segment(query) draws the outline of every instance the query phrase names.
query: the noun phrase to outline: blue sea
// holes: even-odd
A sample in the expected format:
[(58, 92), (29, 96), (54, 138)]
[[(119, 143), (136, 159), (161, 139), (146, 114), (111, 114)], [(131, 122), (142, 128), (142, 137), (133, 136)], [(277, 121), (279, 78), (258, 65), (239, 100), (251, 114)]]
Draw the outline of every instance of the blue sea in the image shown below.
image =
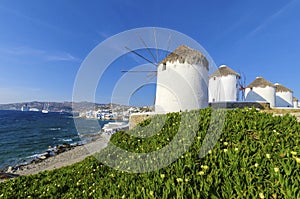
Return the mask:
[[(95, 128), (95, 120), (81, 119), (76, 119), (79, 124), (80, 122), (80, 136), (79, 136), (73, 120), (72, 116), (67, 114), (53, 113), (44, 114), (40, 112), (5, 111), (0, 111), (0, 170), (7, 168), (7, 167), (25, 163), (33, 159), (38, 154), (45, 152), (49, 146), (53, 146), (60, 145), (64, 143), (73, 144), (80, 144), (88, 142), (91, 138), (91, 135), (99, 134), (99, 128)], [(98, 121), (100, 127), (109, 122), (110, 121)]]

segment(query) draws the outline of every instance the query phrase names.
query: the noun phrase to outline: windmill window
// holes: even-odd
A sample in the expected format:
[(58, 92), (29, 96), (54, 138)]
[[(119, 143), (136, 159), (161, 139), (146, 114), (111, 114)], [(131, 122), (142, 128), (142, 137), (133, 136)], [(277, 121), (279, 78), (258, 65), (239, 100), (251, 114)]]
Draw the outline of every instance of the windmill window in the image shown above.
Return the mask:
[(213, 80), (216, 80), (216, 77), (214, 75)]
[(166, 64), (164, 63), (162, 67), (162, 71), (166, 70)]

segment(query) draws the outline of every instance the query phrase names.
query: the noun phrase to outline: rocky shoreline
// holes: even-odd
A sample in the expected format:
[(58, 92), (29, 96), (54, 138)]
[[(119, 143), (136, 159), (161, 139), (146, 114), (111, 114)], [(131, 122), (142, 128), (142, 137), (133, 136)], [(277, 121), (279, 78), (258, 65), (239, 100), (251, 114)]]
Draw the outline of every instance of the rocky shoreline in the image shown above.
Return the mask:
[(28, 163), (15, 166), (15, 167), (10, 166), (6, 171), (0, 171), (0, 181), (8, 179), (17, 177), (21, 175), (26, 175), (35, 174), (47, 170), (51, 170), (65, 166), (73, 164), (82, 160), (100, 150), (106, 146), (111, 136), (104, 134), (102, 134), (95, 138), (89, 143), (81, 145), (79, 144), (65, 144), (48, 149), (47, 151)]
[(74, 143), (76, 144), (71, 144), (63, 143), (65, 144), (58, 145), (54, 147), (49, 147), (45, 152), (35, 156), (31, 161), (15, 165), (16, 166), (10, 166), (6, 169), (1, 172), (14, 173), (19, 170), (22, 170), (22, 168), (27, 166), (27, 165), (40, 163), (41, 162), (51, 157), (62, 153), (70, 150), (77, 146), (80, 146), (84, 144)]

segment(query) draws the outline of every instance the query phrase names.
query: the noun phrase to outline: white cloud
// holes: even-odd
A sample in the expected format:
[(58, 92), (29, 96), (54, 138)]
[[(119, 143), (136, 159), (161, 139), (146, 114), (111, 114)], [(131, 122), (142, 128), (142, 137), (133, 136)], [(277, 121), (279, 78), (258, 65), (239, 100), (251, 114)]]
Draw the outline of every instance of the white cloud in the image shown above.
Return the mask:
[(270, 22), (274, 20), (286, 11), (287, 11), (287, 9), (292, 7), (293, 6), (292, 4), (298, 0), (293, 0), (291, 1), (284, 6), (279, 10), (277, 11), (273, 14), (268, 17), (264, 20), (263, 20), (261, 24), (260, 24), (251, 31), (249, 32), (247, 36), (252, 36), (254, 35), (267, 26)]
[(51, 55), (47, 55), (46, 59), (50, 61), (77, 61), (81, 60), (75, 57), (69, 53), (61, 52), (63, 53), (58, 53)]
[(24, 46), (17, 46), (19, 47), (5, 48), (0, 48), (0, 52), (2, 53), (16, 55), (41, 55), (47, 53), (44, 50), (36, 49), (30, 47)]
[(70, 53), (66, 52), (50, 52), (40, 49), (38, 49), (26, 46), (18, 46), (16, 47), (0, 48), (0, 53), (3, 54), (17, 56), (22, 56), (22, 55), (38, 57), (46, 61), (80, 61), (80, 59), (74, 56)]

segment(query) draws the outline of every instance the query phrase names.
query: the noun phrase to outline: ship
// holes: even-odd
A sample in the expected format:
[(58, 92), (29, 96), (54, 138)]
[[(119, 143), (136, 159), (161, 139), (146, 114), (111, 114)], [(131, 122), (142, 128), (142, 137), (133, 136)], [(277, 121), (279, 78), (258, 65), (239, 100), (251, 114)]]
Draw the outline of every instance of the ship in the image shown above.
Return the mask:
[(49, 103), (45, 104), (44, 105), (44, 106), (42, 110), (42, 113), (46, 114), (49, 113)]
[(26, 103), (25, 106), (24, 104), (21, 108), (21, 111), (29, 111), (30, 108), (29, 107)]

